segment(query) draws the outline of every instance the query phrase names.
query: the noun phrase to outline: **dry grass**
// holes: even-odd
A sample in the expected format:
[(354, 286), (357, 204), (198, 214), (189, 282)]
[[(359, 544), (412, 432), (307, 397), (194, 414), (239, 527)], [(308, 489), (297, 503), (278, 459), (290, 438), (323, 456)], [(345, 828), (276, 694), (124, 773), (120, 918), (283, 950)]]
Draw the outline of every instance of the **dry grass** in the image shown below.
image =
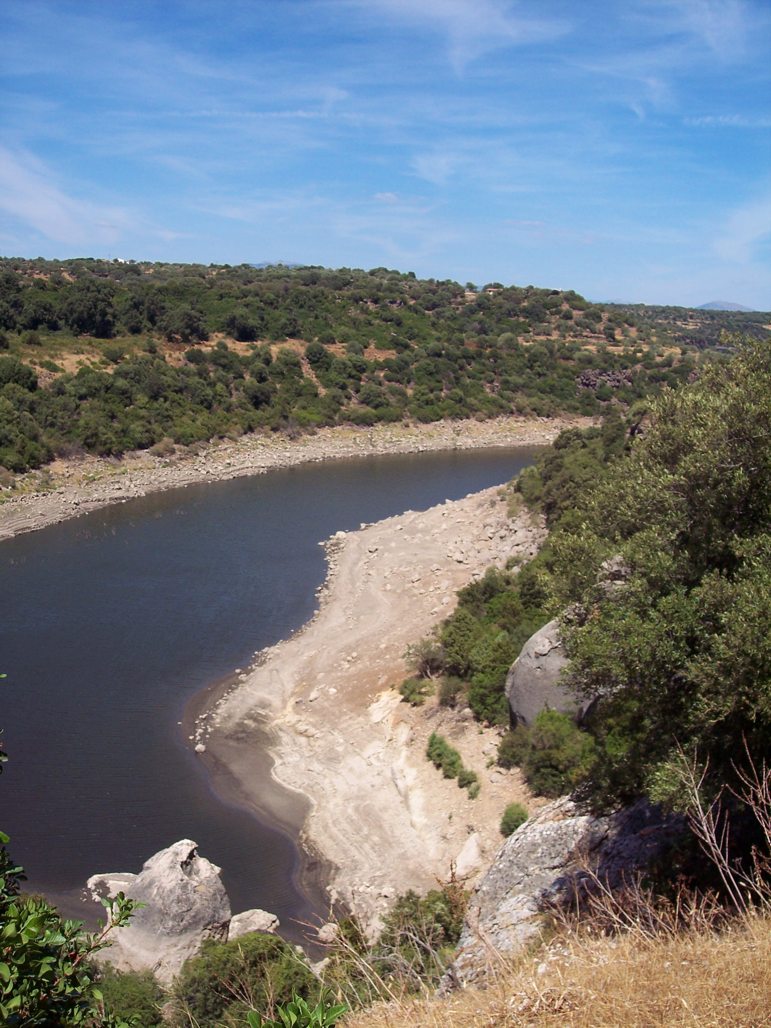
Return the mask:
[(771, 1026), (771, 915), (748, 915), (719, 930), (700, 929), (651, 938), (634, 931), (611, 937), (564, 931), (541, 953), (499, 974), (486, 990), (468, 989), (443, 1000), (434, 998), (382, 1004), (351, 1015), (340, 1024), (348, 1028), (506, 1028), (525, 1025), (582, 1028), (654, 1026), (753, 1026)]

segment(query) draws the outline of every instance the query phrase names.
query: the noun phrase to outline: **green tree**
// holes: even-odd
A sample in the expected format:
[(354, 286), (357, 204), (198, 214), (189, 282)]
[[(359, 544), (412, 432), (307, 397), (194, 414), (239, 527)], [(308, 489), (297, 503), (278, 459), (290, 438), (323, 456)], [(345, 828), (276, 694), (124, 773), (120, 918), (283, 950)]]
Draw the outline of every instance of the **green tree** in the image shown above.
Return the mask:
[[(693, 386), (666, 394), (652, 406), (651, 423), (628, 457), (584, 496), (569, 527), (553, 536), (554, 592), (561, 605), (573, 604), (571, 618), (564, 627), (570, 662), (567, 685), (597, 700), (589, 724), (599, 746), (598, 758), (583, 791), (598, 805), (609, 805), (646, 793), (656, 798), (678, 802), (677, 769), (683, 751), (710, 768), (704, 788), (715, 791), (734, 778), (734, 765), (742, 764), (745, 742), (759, 766), (771, 749), (771, 650), (766, 629), (771, 613), (771, 347), (762, 343), (742, 346), (732, 360), (708, 366)], [(623, 570), (621, 581), (607, 581), (608, 559)]]

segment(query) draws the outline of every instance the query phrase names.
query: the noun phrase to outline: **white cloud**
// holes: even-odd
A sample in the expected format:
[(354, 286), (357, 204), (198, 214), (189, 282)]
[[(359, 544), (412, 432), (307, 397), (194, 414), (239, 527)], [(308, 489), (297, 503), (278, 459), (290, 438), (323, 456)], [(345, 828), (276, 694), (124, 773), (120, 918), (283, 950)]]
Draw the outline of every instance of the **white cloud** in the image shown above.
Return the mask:
[(429, 153), (416, 155), (412, 160), (411, 165), (417, 176), (437, 186), (444, 186), (459, 168), (465, 163), (463, 158), (455, 153), (444, 151), (437, 151)]
[(740, 58), (746, 47), (750, 30), (750, 12), (747, 5), (741, 0), (655, 0), (654, 6), (668, 11), (673, 26), (711, 50), (714, 55), (721, 59), (734, 60)]
[(469, 63), (496, 49), (535, 43), (553, 39), (569, 31), (568, 23), (562, 19), (522, 16), (512, 12), (512, 5), (501, 0), (403, 0), (338, 0), (343, 6), (359, 8), (398, 23), (418, 25), (439, 33), (446, 38), (449, 58), (456, 72), (462, 72)]
[(51, 241), (76, 246), (91, 244), (110, 244), (116, 242), (131, 225), (130, 213), (123, 208), (97, 204), (68, 195), (57, 183), (55, 177), (48, 167), (26, 151), (15, 151), (0, 146), (0, 210), (35, 230)]
[(746, 204), (734, 211), (729, 217), (721, 233), (714, 242), (714, 250), (719, 256), (728, 261), (740, 263), (749, 263), (754, 257), (758, 247), (771, 239), (771, 195)]
[(738, 114), (728, 115), (708, 115), (683, 119), (687, 125), (698, 127), (716, 127), (758, 129), (771, 128), (771, 116), (750, 116)]

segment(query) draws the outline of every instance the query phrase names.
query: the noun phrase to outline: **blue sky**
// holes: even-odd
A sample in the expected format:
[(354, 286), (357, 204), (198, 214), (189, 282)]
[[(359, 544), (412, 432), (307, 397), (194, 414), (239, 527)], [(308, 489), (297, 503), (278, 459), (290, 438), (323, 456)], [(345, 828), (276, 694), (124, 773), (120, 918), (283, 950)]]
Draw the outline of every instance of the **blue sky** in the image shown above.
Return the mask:
[(695, 305), (719, 298), (771, 310), (771, 2), (767, 0), (540, 0), (236, 0), (4, 1), (0, 8), (0, 254), (20, 256), (101, 256), (210, 263), (285, 261), (368, 268), (384, 265), (428, 277), (572, 288), (594, 299)]

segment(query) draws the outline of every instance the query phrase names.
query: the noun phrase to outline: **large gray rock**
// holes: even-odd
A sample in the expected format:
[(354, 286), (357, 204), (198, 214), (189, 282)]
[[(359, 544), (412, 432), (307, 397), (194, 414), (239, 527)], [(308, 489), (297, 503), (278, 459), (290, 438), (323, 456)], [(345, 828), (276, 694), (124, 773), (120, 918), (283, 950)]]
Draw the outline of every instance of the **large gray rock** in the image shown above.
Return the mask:
[(233, 916), (230, 922), (228, 933), (228, 942), (251, 932), (276, 933), (280, 925), (279, 919), (276, 915), (260, 909), (254, 908)]
[(515, 957), (542, 932), (545, 911), (590, 887), (596, 879), (612, 890), (633, 879), (634, 872), (652, 864), (683, 830), (682, 818), (664, 815), (643, 801), (606, 818), (582, 814), (566, 796), (546, 806), (506, 839), (494, 862), (471, 897), (455, 960), (445, 978), (445, 988), (483, 980), (491, 969), (500, 968), (501, 958)]
[(559, 621), (555, 619), (544, 626), (526, 642), (507, 676), (505, 689), (513, 720), (530, 725), (537, 715), (546, 707), (574, 716), (581, 712), (581, 704), (573, 693), (561, 684), (561, 674), (568, 662), (561, 638)]
[(114, 896), (120, 891), (146, 905), (137, 911), (127, 927), (111, 932), (112, 945), (102, 953), (102, 959), (122, 970), (152, 969), (163, 983), (171, 981), (187, 958), (197, 952), (205, 938), (226, 939), (231, 915), (229, 899), (220, 878), (220, 869), (198, 854), (196, 842), (183, 840), (157, 853), (144, 864), (140, 873), (97, 874), (88, 879), (87, 889), (95, 899)]

